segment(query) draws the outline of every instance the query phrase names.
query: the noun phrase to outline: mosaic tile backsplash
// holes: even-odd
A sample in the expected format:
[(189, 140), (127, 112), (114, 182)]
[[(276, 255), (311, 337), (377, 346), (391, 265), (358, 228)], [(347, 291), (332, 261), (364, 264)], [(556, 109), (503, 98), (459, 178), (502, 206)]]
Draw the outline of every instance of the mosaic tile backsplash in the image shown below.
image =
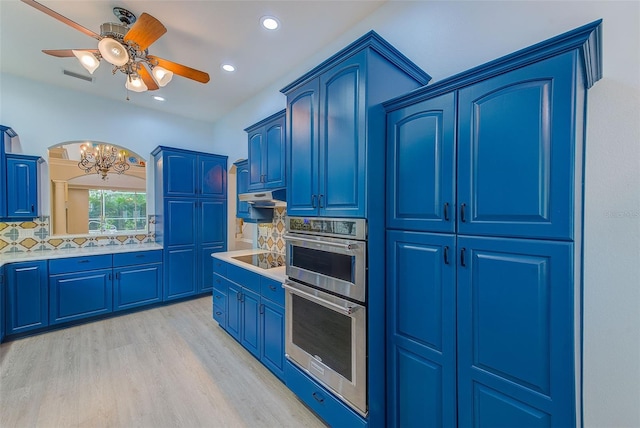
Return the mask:
[(62, 249), (138, 244), (155, 242), (155, 215), (148, 215), (148, 221), (147, 234), (92, 235), (70, 236), (50, 236), (50, 216), (45, 216), (37, 218), (32, 221), (16, 222), (0, 222), (0, 254), (13, 253), (21, 253)]
[(258, 224), (258, 233), (257, 242), (258, 248), (284, 255), (285, 253), (285, 242), (283, 237), (286, 229), (286, 224), (285, 220), (286, 216), (286, 207), (276, 207), (274, 210), (274, 214), (272, 223), (266, 223)]

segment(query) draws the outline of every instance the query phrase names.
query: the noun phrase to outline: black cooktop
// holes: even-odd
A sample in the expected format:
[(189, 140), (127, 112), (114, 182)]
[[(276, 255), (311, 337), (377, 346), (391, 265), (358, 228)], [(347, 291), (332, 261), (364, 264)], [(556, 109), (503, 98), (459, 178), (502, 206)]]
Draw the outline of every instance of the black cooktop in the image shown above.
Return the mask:
[(241, 261), (263, 269), (268, 269), (277, 267), (284, 266), (285, 262), (285, 256), (281, 254), (273, 252), (267, 253), (262, 253), (250, 255), (238, 256), (232, 257), (233, 259)]

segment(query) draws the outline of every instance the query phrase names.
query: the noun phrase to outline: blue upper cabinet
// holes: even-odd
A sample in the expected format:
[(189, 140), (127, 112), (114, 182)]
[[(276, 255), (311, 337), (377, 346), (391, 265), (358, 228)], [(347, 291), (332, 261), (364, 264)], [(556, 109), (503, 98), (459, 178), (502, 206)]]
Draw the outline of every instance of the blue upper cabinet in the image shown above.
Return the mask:
[(5, 217), (6, 215), (6, 202), (7, 204), (6, 195), (6, 169), (5, 152), (10, 144), (11, 136), (15, 133), (11, 128), (4, 126), (0, 125), (0, 192), (2, 192), (2, 195), (0, 195), (0, 218)]
[(199, 175), (197, 169), (197, 156), (191, 153), (175, 152), (167, 152), (163, 157), (163, 172), (165, 185), (164, 188), (164, 195), (169, 197), (178, 196), (195, 196), (197, 192), (197, 180)]
[(287, 209), (288, 215), (346, 217), (367, 217), (369, 212), (367, 195), (384, 191), (384, 111), (374, 107), (388, 99), (426, 84), (431, 78), (374, 32), (370, 32), (330, 58), (282, 90), (287, 95), (287, 168), (288, 174)]
[(6, 178), (7, 188), (6, 195), (7, 199), (6, 204), (6, 217), (14, 219), (33, 219), (39, 215), (38, 175), (39, 156), (33, 156), (10, 154), (6, 154)]
[[(236, 187), (237, 195), (248, 192), (249, 182), (249, 173), (248, 160), (243, 160), (235, 163), (236, 167)], [(241, 218), (246, 218), (249, 214), (249, 203), (244, 201), (240, 201), (236, 195), (236, 217)]]
[(456, 93), (452, 92), (390, 112), (387, 117), (387, 187), (388, 191), (387, 210), (387, 227), (396, 229), (455, 233), (455, 200), (456, 124)]
[(203, 197), (221, 199), (226, 199), (227, 191), (227, 158), (215, 155), (197, 154), (198, 164), (198, 175), (197, 188), (198, 196)]
[(245, 129), (248, 134), (248, 158), (249, 176), (248, 191), (254, 191), (268, 189), (282, 188), (286, 186), (285, 151), (285, 109)]

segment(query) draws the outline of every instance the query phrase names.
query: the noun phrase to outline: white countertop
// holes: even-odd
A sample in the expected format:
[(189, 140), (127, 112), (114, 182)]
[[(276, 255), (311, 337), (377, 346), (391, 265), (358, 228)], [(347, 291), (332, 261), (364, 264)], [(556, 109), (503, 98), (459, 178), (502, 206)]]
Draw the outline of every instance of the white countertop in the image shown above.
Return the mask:
[(145, 243), (141, 244), (115, 245), (67, 249), (60, 249), (44, 251), (39, 251), (19, 253), (10, 253), (0, 254), (0, 267), (6, 264), (11, 263), (55, 259), (73, 257), (94, 255), (113, 254), (139, 251), (162, 250), (163, 246), (156, 243)]
[(234, 259), (233, 257), (240, 256), (264, 253), (269, 253), (269, 251), (258, 249), (245, 249), (243, 250), (237, 250), (233, 251), (212, 253), (212, 257), (216, 258), (228, 263), (232, 264), (282, 283), (284, 282), (286, 277), (285, 266), (267, 269), (265, 269), (251, 265), (251, 264)]

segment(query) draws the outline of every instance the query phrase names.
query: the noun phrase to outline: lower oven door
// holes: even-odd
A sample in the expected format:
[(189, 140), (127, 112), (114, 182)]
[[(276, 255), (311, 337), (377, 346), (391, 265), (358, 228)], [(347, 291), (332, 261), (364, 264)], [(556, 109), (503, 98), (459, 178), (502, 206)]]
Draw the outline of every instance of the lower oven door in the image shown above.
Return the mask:
[(326, 387), (360, 414), (366, 417), (367, 411), (366, 363), (366, 308), (361, 305), (295, 282), (287, 280), (284, 286), (286, 293), (285, 311), (286, 315), (286, 357)]

